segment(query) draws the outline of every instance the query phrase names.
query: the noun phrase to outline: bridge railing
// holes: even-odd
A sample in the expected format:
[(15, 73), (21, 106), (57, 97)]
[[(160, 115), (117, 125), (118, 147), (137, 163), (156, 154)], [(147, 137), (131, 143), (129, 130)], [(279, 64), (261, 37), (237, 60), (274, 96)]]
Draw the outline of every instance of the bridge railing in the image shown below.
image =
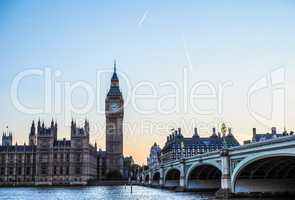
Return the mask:
[(163, 162), (161, 162), (161, 166), (166, 165), (173, 165), (177, 164), (181, 162), (185, 162), (189, 160), (198, 159), (200, 159), (206, 157), (215, 156), (220, 154), (220, 150), (216, 150), (216, 151), (209, 152), (201, 154), (194, 155), (189, 157), (185, 157), (177, 159), (167, 161)]
[(287, 136), (279, 137), (277, 138), (264, 141), (258, 142), (247, 144), (246, 144), (236, 147), (229, 148), (230, 151), (242, 150), (244, 149), (255, 148), (257, 147), (271, 145), (281, 143), (293, 141), (295, 141), (295, 135), (289, 135), (291, 136)]

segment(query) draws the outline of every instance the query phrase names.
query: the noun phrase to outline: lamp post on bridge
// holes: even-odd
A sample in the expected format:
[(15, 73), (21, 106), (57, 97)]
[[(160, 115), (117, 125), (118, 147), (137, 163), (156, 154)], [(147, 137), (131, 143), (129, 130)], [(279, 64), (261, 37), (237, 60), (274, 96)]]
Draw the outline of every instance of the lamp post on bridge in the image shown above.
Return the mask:
[(226, 137), (227, 128), (223, 122), (222, 126), (221, 131), (223, 135), (223, 148), (220, 152), (221, 160), (222, 171), (221, 182), (221, 188), (216, 194), (216, 196), (222, 198), (226, 198), (226, 199), (230, 197), (232, 193), (231, 186), (230, 166), (230, 158), (226, 140), (225, 135)]

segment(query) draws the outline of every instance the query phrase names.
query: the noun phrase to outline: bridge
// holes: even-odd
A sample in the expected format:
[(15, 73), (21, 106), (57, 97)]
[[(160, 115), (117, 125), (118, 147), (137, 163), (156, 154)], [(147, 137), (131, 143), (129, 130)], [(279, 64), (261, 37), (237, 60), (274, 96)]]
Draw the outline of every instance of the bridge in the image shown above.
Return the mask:
[(137, 178), (138, 183), (143, 185), (164, 188), (169, 188), (184, 191), (216, 190), (217, 197), (228, 197), (236, 195), (271, 194), (290, 194), (295, 192), (295, 136), (293, 135), (261, 142), (244, 145), (232, 148), (225, 148), (221, 151), (217, 151), (162, 163), (159, 167), (143, 171)]

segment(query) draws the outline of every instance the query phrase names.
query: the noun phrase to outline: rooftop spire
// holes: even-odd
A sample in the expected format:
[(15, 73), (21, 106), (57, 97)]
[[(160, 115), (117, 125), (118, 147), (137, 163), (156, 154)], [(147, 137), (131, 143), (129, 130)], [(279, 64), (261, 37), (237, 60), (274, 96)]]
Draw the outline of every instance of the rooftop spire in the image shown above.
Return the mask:
[(116, 60), (114, 60), (114, 73), (116, 73)]
[(119, 79), (118, 78), (116, 71), (116, 60), (114, 60), (114, 70), (111, 81), (112, 82), (112, 86), (118, 86)]

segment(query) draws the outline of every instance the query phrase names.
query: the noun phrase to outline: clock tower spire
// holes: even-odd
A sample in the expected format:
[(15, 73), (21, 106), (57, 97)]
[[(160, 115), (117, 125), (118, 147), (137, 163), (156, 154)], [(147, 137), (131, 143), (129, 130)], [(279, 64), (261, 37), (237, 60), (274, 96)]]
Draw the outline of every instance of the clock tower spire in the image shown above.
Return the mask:
[(114, 70), (111, 80), (111, 86), (118, 86), (119, 88), (119, 81), (116, 70), (116, 59), (114, 62)]
[(106, 127), (106, 152), (107, 156), (106, 163), (107, 173), (118, 174), (112, 172), (119, 172), (123, 175), (123, 131), (124, 101), (119, 86), (119, 81), (118, 76), (116, 70), (116, 61), (114, 61), (114, 71), (111, 80), (111, 85), (105, 101), (105, 105)]
[(116, 60), (114, 60), (114, 73), (116, 73)]

